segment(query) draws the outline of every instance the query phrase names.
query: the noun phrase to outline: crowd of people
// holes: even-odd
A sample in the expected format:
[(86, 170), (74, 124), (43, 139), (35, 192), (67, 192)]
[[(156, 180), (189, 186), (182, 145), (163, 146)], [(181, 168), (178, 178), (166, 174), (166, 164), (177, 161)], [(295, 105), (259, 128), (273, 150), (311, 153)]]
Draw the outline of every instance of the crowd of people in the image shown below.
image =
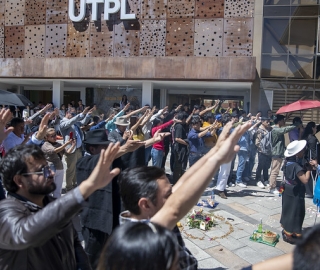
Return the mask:
[[(304, 214), (304, 198), (307, 191), (312, 197), (312, 180), (318, 167), (317, 127), (312, 121), (304, 128), (300, 117), (293, 118), (292, 126), (285, 126), (286, 116), (259, 112), (254, 116), (237, 108), (221, 108), (222, 103), (218, 100), (210, 107), (186, 104), (159, 109), (146, 105), (141, 108), (132, 107), (125, 95), (119, 104), (115, 104), (106, 115), (97, 113), (97, 107), (86, 107), (80, 99), (77, 107), (70, 103), (67, 108), (54, 108), (52, 104), (38, 105), (38, 111), (31, 116), (30, 108), (23, 109), (23, 117), (16, 117), (15, 110), (2, 108), (0, 112), (0, 128), (1, 158), (0, 169), (2, 183), (0, 193), (1, 197), (0, 208), (0, 269), (197, 269), (197, 260), (186, 247), (176, 224), (196, 203), (208, 186), (214, 184), (215, 193), (223, 199), (228, 199), (227, 186), (246, 188), (248, 184), (254, 184), (276, 195), (282, 192), (283, 207), (280, 221), (283, 227), (283, 240), (293, 244), (301, 237)], [(73, 227), (72, 220), (80, 212), (84, 249)], [(284, 177), (279, 192), (276, 179), (283, 165)], [(286, 151), (284, 133), (289, 133), (290, 142)], [(169, 152), (170, 174), (164, 171)], [(253, 172), (256, 155), (258, 160), (255, 178)], [(65, 191), (62, 188), (64, 177), (66, 181)], [(239, 160), (235, 168), (236, 155)]]

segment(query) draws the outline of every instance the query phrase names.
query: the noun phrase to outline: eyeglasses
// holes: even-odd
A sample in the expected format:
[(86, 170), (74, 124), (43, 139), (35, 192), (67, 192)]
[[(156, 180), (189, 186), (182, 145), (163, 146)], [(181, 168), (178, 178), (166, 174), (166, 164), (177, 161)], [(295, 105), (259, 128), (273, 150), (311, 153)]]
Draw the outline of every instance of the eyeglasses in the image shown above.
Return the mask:
[(21, 174), (22, 176), (35, 175), (42, 175), (46, 178), (47, 178), (51, 175), (53, 174), (51, 173), (55, 173), (56, 169), (54, 165), (52, 164), (45, 166), (40, 170), (42, 171), (34, 172), (25, 173)]

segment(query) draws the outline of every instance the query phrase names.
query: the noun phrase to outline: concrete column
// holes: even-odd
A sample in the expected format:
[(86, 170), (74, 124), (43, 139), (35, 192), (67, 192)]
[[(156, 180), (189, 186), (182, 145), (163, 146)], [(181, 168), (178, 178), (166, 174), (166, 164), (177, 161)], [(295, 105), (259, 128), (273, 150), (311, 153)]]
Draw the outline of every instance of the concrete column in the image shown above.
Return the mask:
[(52, 92), (52, 100), (55, 106), (56, 107), (60, 108), (60, 107), (63, 102), (63, 94), (64, 82), (59, 80), (55, 80), (53, 81)]
[(164, 108), (166, 106), (167, 102), (167, 89), (160, 89), (160, 108)]
[[(81, 102), (87, 106), (88, 106), (91, 104), (87, 104), (86, 101), (86, 88), (80, 88), (80, 99), (83, 101)], [(76, 103), (79, 101), (75, 101)]]
[(17, 89), (17, 94), (23, 94), (24, 88), (23, 86), (18, 86)]
[(153, 83), (149, 81), (144, 81), (142, 84), (142, 104), (140, 105), (144, 106), (146, 104), (150, 104), (151, 107), (153, 103)]

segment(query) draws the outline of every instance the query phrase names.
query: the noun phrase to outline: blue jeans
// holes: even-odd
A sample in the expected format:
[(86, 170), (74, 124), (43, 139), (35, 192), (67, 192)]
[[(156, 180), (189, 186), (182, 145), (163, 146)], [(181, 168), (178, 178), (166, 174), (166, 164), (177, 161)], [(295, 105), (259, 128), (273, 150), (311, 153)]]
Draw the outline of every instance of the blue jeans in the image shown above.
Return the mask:
[(152, 165), (157, 167), (161, 168), (162, 164), (162, 160), (164, 155), (164, 151), (155, 149), (156, 148), (152, 148), (151, 153), (152, 161)]
[(245, 167), (247, 160), (248, 156), (248, 152), (243, 150), (240, 150), (238, 153), (238, 166), (236, 174), (236, 183), (242, 183), (242, 179), (243, 173), (245, 169)]
[(194, 153), (190, 153), (189, 156), (189, 167), (190, 167), (200, 159), (203, 155)]

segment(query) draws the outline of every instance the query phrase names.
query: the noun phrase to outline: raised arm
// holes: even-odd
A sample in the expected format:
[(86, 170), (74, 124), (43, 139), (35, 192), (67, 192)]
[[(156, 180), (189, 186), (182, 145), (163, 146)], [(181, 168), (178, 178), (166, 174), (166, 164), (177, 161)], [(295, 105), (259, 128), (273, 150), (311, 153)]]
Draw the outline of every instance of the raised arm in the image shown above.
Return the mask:
[(138, 119), (138, 120), (135, 125), (134, 125), (129, 129), (132, 130), (134, 133), (138, 127), (139, 127), (142, 122), (144, 118), (147, 114), (149, 112), (146, 111), (144, 115)]
[(200, 117), (201, 116), (210, 111), (211, 111), (217, 107), (218, 107), (220, 100), (216, 100), (214, 105), (210, 107), (207, 108), (199, 113)]
[(145, 106), (128, 114), (124, 116), (124, 117), (128, 118), (140, 112), (144, 111), (148, 109), (148, 106)]
[(217, 172), (221, 164), (227, 163), (231, 161), (236, 153), (240, 149), (237, 145), (238, 140), (251, 125), (251, 122), (238, 127), (230, 134), (232, 124), (228, 123), (224, 128), (215, 147), (190, 168), (187, 171), (179, 180), (177, 184), (183, 182), (176, 188), (174, 188), (174, 192), (168, 199), (164, 205), (155, 216), (151, 218), (151, 221), (161, 225), (172, 230), (176, 223), (187, 214), (190, 209), (194, 206), (212, 179), (213, 175)]

